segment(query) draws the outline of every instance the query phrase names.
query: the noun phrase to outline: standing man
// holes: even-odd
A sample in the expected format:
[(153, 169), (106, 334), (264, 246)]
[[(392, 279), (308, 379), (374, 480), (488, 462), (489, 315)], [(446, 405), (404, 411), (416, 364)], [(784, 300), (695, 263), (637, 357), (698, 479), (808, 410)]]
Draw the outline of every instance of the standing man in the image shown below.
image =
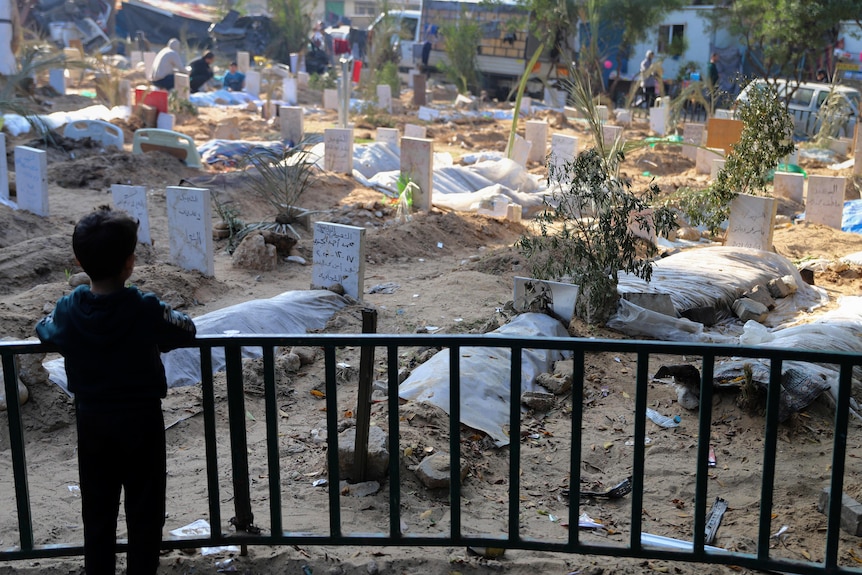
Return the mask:
[(166, 90), (172, 90), (174, 87), (174, 76), (175, 72), (184, 70), (184, 66), (178, 51), (180, 47), (179, 39), (171, 38), (165, 47), (158, 52), (154, 60), (150, 80), (153, 85)]
[(652, 50), (647, 50), (644, 60), (640, 64), (641, 86), (647, 108), (652, 107), (656, 97), (656, 92), (657, 80), (655, 76), (655, 72), (651, 69), (653, 65), (653, 58), (654, 54)]
[(213, 78), (214, 74), (211, 67), (214, 60), (214, 54), (211, 52), (206, 52), (203, 56), (192, 61), (189, 65), (189, 75), (190, 89), (191, 93), (195, 93), (199, 91), (207, 81)]
[(719, 89), (719, 75), (717, 67), (718, 57), (718, 53), (712, 52), (707, 69), (708, 91), (708, 100), (714, 104), (718, 101)]

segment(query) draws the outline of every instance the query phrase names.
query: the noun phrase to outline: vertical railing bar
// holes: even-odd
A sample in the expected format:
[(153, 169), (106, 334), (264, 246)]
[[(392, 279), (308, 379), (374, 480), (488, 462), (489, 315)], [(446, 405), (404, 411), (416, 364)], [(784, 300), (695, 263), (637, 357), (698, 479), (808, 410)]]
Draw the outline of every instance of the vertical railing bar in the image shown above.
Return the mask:
[(400, 465), (401, 454), (400, 439), (399, 388), (399, 375), (398, 346), (391, 343), (387, 348), (388, 372), (388, 419), (389, 435), (388, 439), (390, 456), (389, 463), (389, 492), (390, 508), (389, 515), (390, 521), (389, 530), (391, 538), (398, 539), (402, 538), (400, 502), (401, 498)]
[(838, 396), (837, 400), (834, 424), (833, 455), (830, 489), (825, 557), (824, 564), (827, 570), (834, 569), (838, 561), (838, 551), (840, 539), (840, 521), (842, 512), (843, 484), (845, 469), (846, 445), (849, 415), (849, 408), (852, 386), (853, 365), (848, 362), (840, 364)]
[(767, 394), (767, 403), (764, 442), (764, 456), (763, 460), (758, 542), (758, 559), (766, 561), (769, 557), (769, 544), (771, 536), (771, 518), (774, 488), (774, 475), (776, 463), (778, 427), (778, 413), (782, 388), (782, 359), (774, 357), (770, 361), (770, 373)]
[(569, 545), (573, 547), (579, 544), (580, 488), (582, 445), (583, 407), (584, 393), (583, 389), (584, 377), (584, 353), (583, 348), (573, 350), (573, 362), (572, 385), (571, 440), (569, 494), (569, 526), (568, 533)]
[(635, 400), (635, 420), (633, 462), (631, 526), (630, 548), (638, 552), (641, 548), (643, 498), (645, 463), (645, 438), (648, 376), (649, 362), (649, 354), (644, 351), (637, 351), (637, 360)]
[(449, 388), (450, 400), (450, 447), (450, 514), (451, 520), (450, 533), (454, 545), (462, 539), (461, 525), (460, 468), (461, 464), (460, 449), (460, 401), (461, 397), (460, 388), (460, 346), (454, 344), (449, 348), (450, 368), (450, 384)]
[(515, 346), (510, 349), (511, 357), (510, 372), (509, 455), (508, 523), (508, 541), (514, 545), (520, 538), (519, 526), (520, 498), (520, 474), (521, 408), (521, 388), (523, 347)]
[(10, 440), (10, 446), (12, 455), (13, 472), (21, 549), (26, 551), (33, 550), (34, 540), (27, 471), (23, 424), (18, 397), (18, 375), (14, 363), (14, 354), (3, 352), (2, 361)]
[(225, 346), (225, 369), (227, 384), (227, 393), (231, 447), (232, 476), (235, 514), (231, 521), (237, 531), (247, 531), (254, 526), (254, 517), (251, 507), (250, 484), (250, 476), (248, 458), (248, 447), (246, 421), (246, 411), (242, 370), (241, 345), (236, 342)]
[(325, 399), (327, 414), (327, 441), (328, 491), (330, 506), (330, 537), (338, 539), (342, 536), (340, 501), (340, 481), (337, 428), (338, 421), (336, 364), (336, 347), (332, 344), (326, 344), (324, 348), (325, 366), (325, 385), (326, 395)]
[(212, 347), (200, 347), (201, 365), (202, 398), (204, 421), (205, 451), (207, 474), (208, 497), (211, 532), (222, 538), (218, 472), (214, 390), (212, 356)]
[(693, 545), (693, 551), (696, 556), (702, 556), (704, 552), (706, 521), (706, 515), (709, 469), (709, 455), (711, 439), (711, 426), (714, 364), (715, 358), (711, 353), (706, 353), (702, 359), (699, 414), (698, 441), (696, 467), (696, 478)]
[(265, 400), (268, 470), (270, 501), (270, 510), (271, 532), (273, 536), (283, 536), (279, 446), (278, 423), (278, 414), (274, 357), (274, 345), (270, 344), (263, 347), (264, 386)]

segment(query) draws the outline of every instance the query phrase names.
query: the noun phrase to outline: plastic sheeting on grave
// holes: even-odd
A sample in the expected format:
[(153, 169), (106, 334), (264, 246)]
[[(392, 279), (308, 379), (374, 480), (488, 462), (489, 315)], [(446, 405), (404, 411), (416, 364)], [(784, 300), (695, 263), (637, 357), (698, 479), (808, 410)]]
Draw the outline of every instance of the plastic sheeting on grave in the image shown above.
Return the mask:
[(247, 155), (260, 151), (268, 151), (278, 154), (282, 154), (285, 147), (284, 143), (279, 141), (254, 141), (232, 140), (214, 139), (206, 142), (197, 148), (203, 162), (210, 164), (221, 163), (231, 166), (235, 166)]
[[(130, 106), (116, 106), (110, 109), (103, 105), (96, 105), (77, 110), (62, 112), (57, 112), (46, 115), (38, 115), (34, 117), (54, 131), (68, 123), (81, 120), (99, 120), (110, 121), (116, 119), (128, 119), (131, 112)], [(3, 114), (4, 124), (4, 129), (13, 136), (29, 133), (32, 126), (26, 117), (16, 114)]]
[[(714, 246), (685, 251), (654, 261), (652, 277), (649, 283), (631, 274), (620, 274), (618, 290), (622, 293), (656, 293), (669, 295), (677, 312), (700, 307), (714, 307), (719, 320), (732, 316), (731, 305), (745, 292), (758, 284), (767, 284), (770, 280), (788, 275), (794, 278), (798, 289), (795, 294), (785, 298), (777, 299), (775, 309), (769, 312), (766, 325), (773, 327), (793, 320), (800, 310), (810, 311), (826, 303), (828, 297), (823, 289), (805, 283), (794, 264), (779, 254), (754, 249), (722, 246)], [(648, 334), (640, 332), (634, 335), (650, 335), (659, 339), (672, 339), (673, 334), (661, 333), (660, 328), (654, 333)], [(613, 329), (619, 329), (625, 333), (624, 326), (614, 325)]]
[[(838, 301), (838, 308), (827, 312), (808, 323), (799, 324), (771, 331), (764, 331), (759, 343), (748, 342), (761, 347), (808, 350), (846, 352), (858, 354), (862, 353), (862, 296), (842, 296)], [(828, 390), (833, 402), (837, 401), (839, 372), (837, 366), (785, 360), (782, 364), (783, 379), (779, 419), (784, 420), (789, 414), (805, 407), (824, 391)], [(744, 365), (751, 364), (753, 380), (765, 388), (769, 383), (770, 361), (753, 358), (746, 358), (721, 362), (715, 366), (714, 377), (715, 381), (729, 381), (742, 377)], [(853, 395), (857, 398), (862, 390), (862, 369), (858, 365), (854, 370)], [(860, 418), (859, 405), (856, 399), (850, 398), (854, 417)]]
[[(323, 328), (331, 316), (348, 303), (347, 299), (327, 290), (287, 291), (271, 298), (247, 301), (202, 315), (193, 319), (198, 334), (226, 335), (304, 334), (310, 331)], [(197, 347), (177, 349), (161, 355), (165, 367), (168, 387), (178, 387), (194, 385), (201, 381), (200, 352)], [(68, 394), (64, 362), (62, 358), (45, 362), (50, 379)], [(213, 348), (212, 359), (214, 373), (223, 370), (225, 366), (224, 349)], [(256, 358), (262, 356), (262, 349), (258, 347), (242, 347), (243, 358)]]
[[(508, 444), (510, 440), (507, 430), (509, 423), (511, 349), (503, 347), (462, 347), (460, 353), (461, 423), (486, 433), (500, 446)], [(448, 413), (449, 407), (450, 372), (449, 351), (445, 350), (436, 354), (428, 361), (416, 368), (399, 387), (399, 398), (435, 405)], [(527, 313), (516, 316), (511, 322), (490, 333), (507, 336), (546, 337), (569, 337), (561, 322), (545, 314)], [(552, 370), (554, 362), (564, 358), (562, 351), (525, 348), (523, 355), (522, 372), (522, 392), (538, 390), (535, 380), (538, 375)]]
[(231, 91), (224, 89), (207, 92), (196, 92), (189, 95), (189, 101), (196, 106), (203, 107), (244, 106), (249, 103), (253, 103), (259, 106), (263, 103), (260, 99), (247, 92), (237, 91)]
[(844, 205), (842, 217), (842, 231), (854, 233), (862, 233), (862, 200), (851, 200), (844, 202)]

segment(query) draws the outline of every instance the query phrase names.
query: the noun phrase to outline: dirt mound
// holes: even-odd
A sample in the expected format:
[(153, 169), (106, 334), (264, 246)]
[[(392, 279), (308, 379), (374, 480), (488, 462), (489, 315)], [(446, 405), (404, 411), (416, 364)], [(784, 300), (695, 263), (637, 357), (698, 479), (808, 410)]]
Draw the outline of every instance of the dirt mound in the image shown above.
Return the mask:
[(69, 246), (70, 238), (65, 235), (51, 235), (31, 239), (0, 249), (0, 294), (7, 294), (28, 289), (39, 284), (62, 281), (67, 273), (75, 267), (75, 261)]

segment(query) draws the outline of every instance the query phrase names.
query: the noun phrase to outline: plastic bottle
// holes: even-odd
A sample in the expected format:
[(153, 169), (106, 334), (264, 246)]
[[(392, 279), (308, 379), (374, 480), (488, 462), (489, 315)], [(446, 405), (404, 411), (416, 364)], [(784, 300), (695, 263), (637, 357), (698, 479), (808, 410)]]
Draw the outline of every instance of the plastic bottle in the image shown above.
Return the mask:
[(678, 427), (679, 423), (674, 420), (673, 418), (665, 416), (654, 410), (650, 408), (646, 408), (646, 414), (649, 419), (661, 427), (670, 428)]

